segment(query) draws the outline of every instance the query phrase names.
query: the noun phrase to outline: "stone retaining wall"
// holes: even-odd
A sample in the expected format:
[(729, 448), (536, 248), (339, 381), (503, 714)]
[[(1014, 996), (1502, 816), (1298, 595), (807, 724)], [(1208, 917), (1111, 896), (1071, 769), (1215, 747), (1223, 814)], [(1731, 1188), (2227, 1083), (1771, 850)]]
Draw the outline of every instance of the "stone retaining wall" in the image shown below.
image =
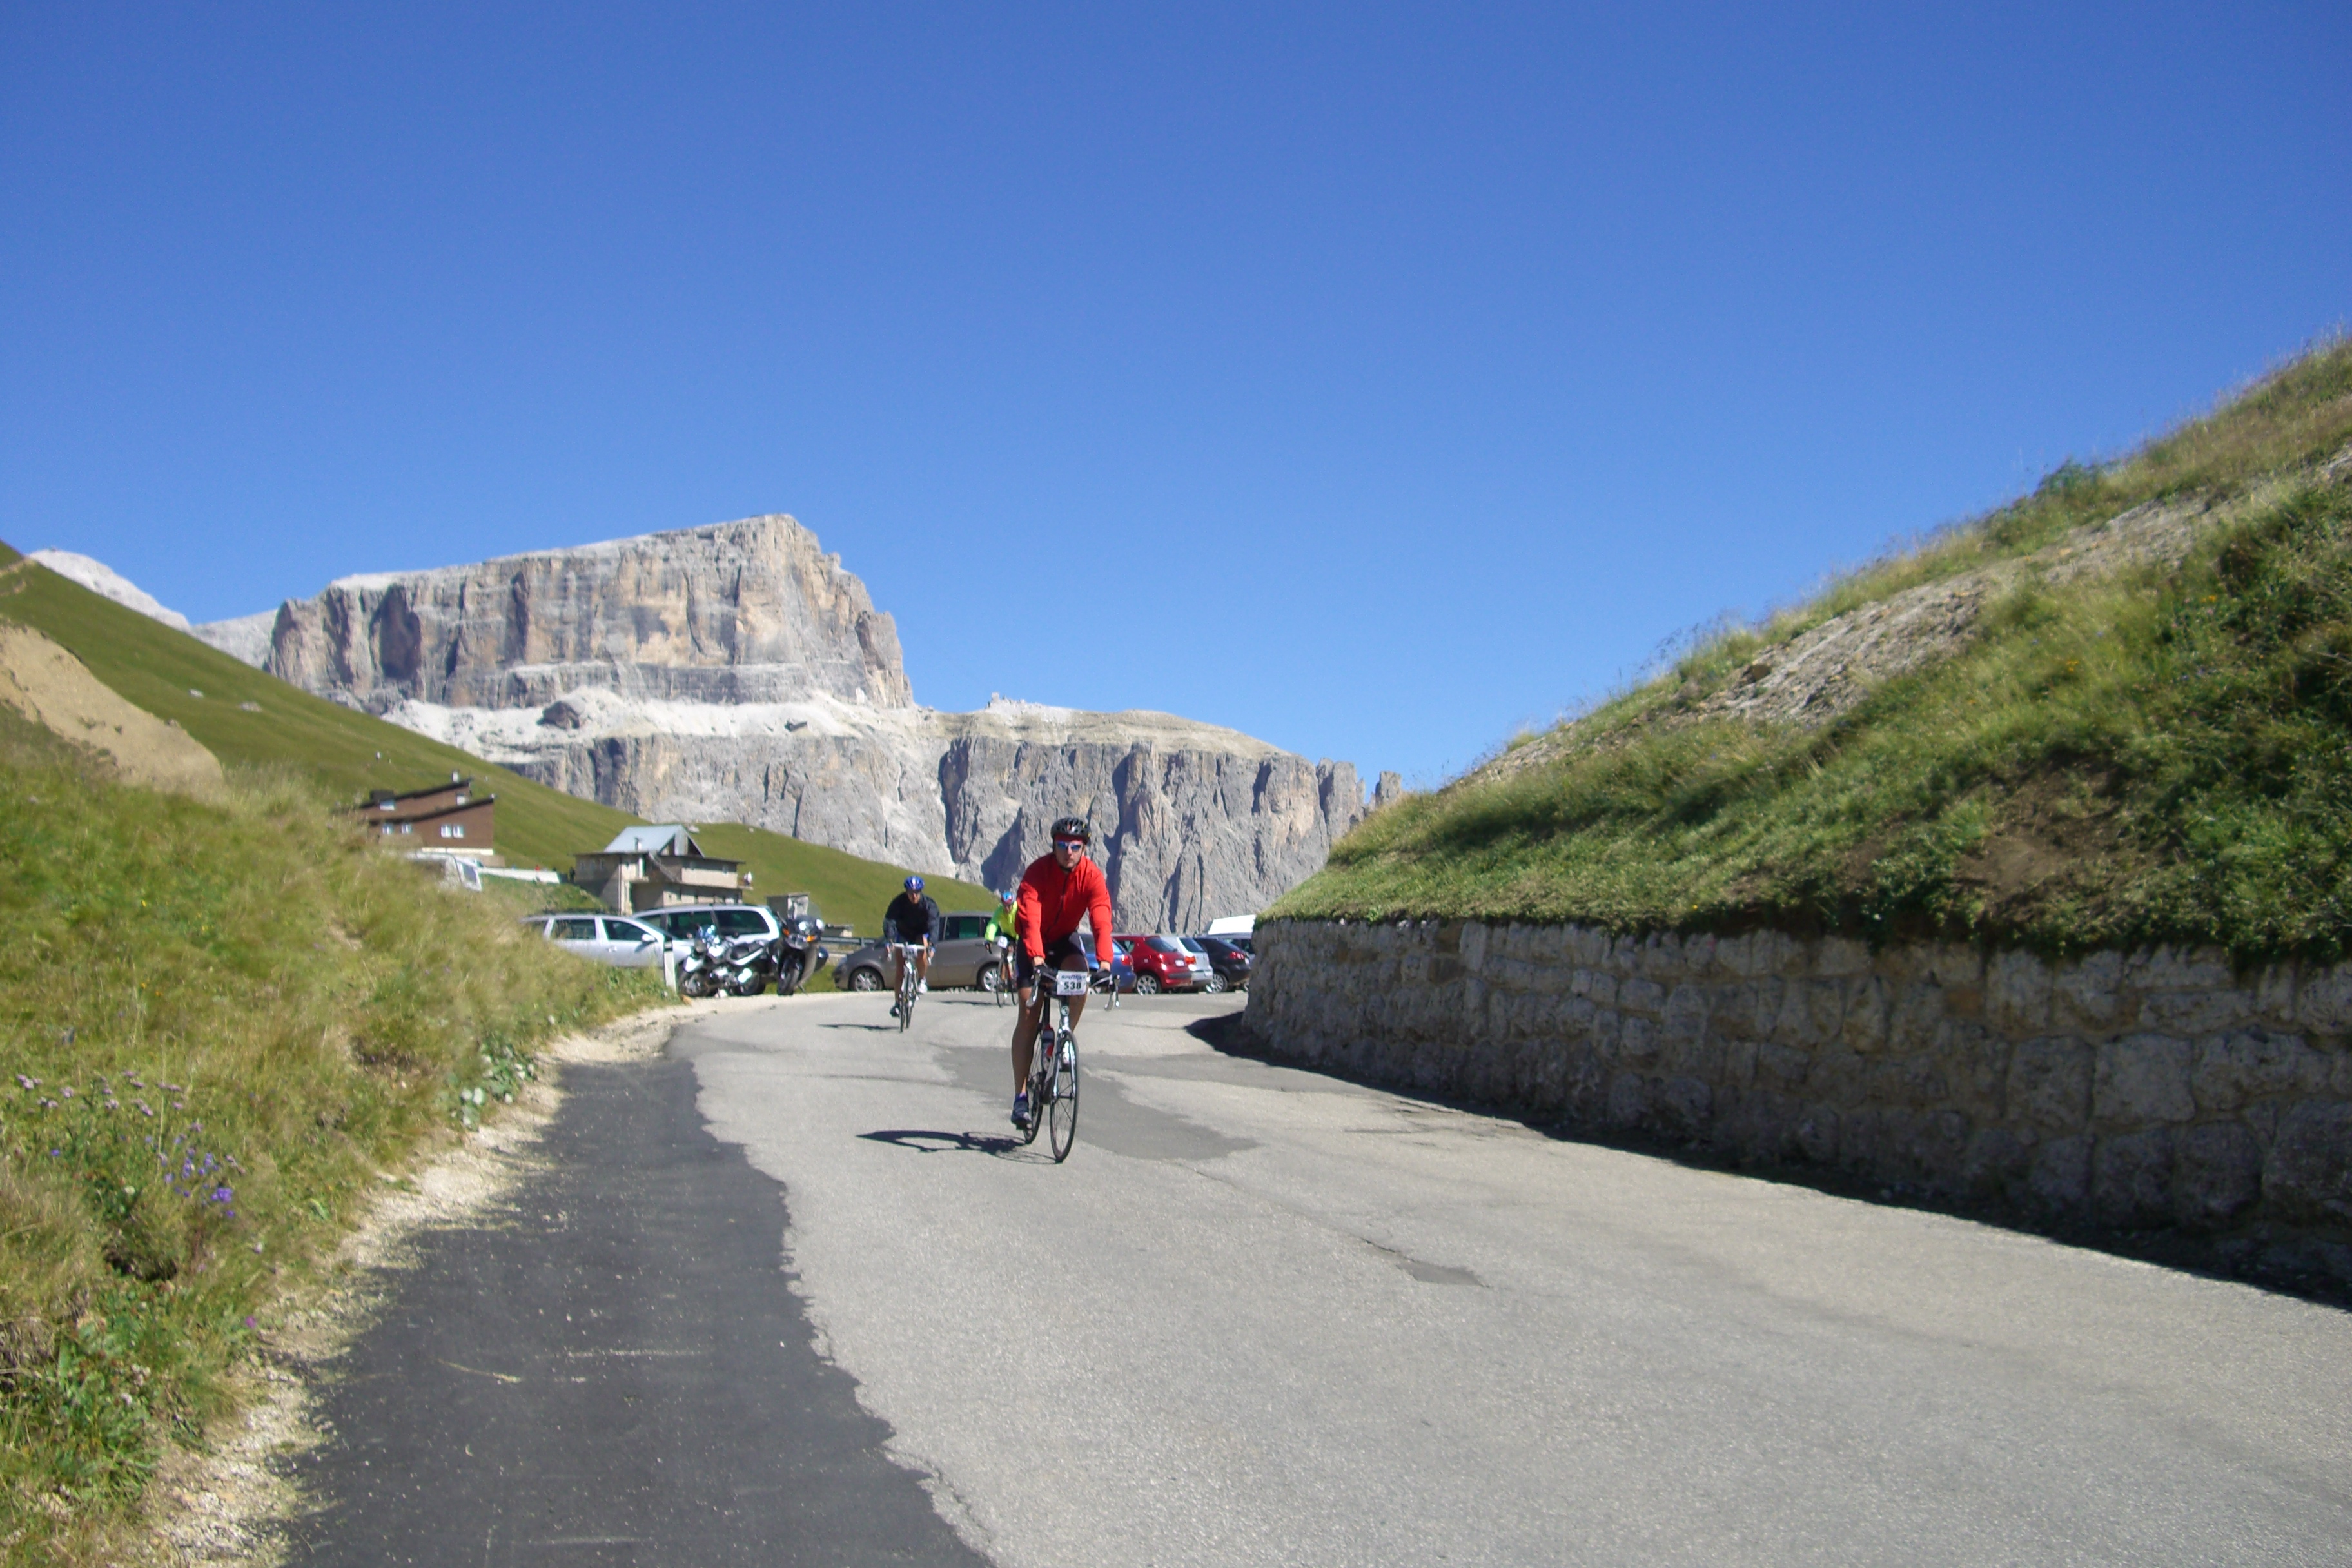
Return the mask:
[(2302, 1250), (2343, 1275), (2352, 1268), (2352, 964), (2235, 972), (2220, 954), (2160, 949), (2051, 963), (2032, 955), (1937, 944), (1888, 947), (1763, 931), (1735, 937), (1617, 937), (1593, 929), (1428, 921), (1375, 925), (1274, 921), (1259, 924), (1246, 1026), (1276, 1056), (1430, 1092), (1604, 1128), (1695, 1141), (1738, 1156), (1832, 1165), (1877, 1180), (1992, 1201), (2042, 1219), (2127, 1227), (2315, 1227)]

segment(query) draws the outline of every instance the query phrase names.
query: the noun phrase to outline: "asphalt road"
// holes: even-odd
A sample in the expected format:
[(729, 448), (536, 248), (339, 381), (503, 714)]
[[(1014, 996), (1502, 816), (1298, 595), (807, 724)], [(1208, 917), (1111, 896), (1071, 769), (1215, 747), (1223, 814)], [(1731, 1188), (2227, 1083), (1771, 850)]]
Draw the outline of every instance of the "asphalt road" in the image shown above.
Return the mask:
[(878, 996), (816, 996), (704, 1011), (656, 1064), (571, 1069), (545, 1162), (492, 1230), (437, 1237), (328, 1396), (338, 1436), (309, 1467), (320, 1512), (296, 1562), (945, 1563), (983, 1556), (1015, 1568), (1141, 1564), (2352, 1563), (2352, 1314), (1971, 1224), (1545, 1138), (1524, 1128), (1213, 1051), (1184, 1026), (1234, 1002), (1154, 997), (1087, 1016), (1079, 1148), (1064, 1166), (1009, 1140), (1008, 1009), (939, 994), (901, 1037)]

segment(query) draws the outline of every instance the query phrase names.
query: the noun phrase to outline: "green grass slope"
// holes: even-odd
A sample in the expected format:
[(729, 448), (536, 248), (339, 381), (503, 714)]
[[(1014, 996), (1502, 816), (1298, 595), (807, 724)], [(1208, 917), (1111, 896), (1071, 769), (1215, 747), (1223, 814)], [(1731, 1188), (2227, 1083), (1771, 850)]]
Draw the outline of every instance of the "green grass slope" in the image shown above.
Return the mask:
[(215, 805), (119, 785), (87, 756), (0, 707), (0, 1562), (89, 1563), (146, 1559), (138, 1513), (150, 1476), (171, 1445), (192, 1446), (236, 1398), (235, 1373), (257, 1355), (286, 1289), (313, 1277), (385, 1172), (476, 1121), (529, 1075), (530, 1050), (552, 1034), (660, 1001), (658, 977), (582, 963), (520, 931), (499, 900), (452, 897), (332, 817), (326, 800), (290, 770), (233, 770), (229, 799)]
[[(378, 719), (313, 696), (33, 563), (26, 562), (0, 580), (0, 616), (34, 627), (66, 647), (124, 699), (160, 717), (176, 721), (225, 763), (291, 764), (307, 773), (331, 797), (350, 801), (374, 788), (413, 789), (457, 773), (477, 776), (498, 796), (497, 846), (510, 865), (569, 869), (574, 854), (600, 847), (635, 819), (622, 812), (572, 796)], [(16, 561), (17, 552), (0, 545), (0, 567)]]
[[(35, 627), (76, 654), (101, 680), (135, 705), (179, 723), (226, 763), (296, 766), (331, 797), (350, 801), (373, 788), (414, 789), (457, 772), (478, 777), (498, 797), (497, 845), (510, 865), (570, 870), (574, 855), (602, 847), (636, 817), (552, 789), (383, 721), (315, 697), (33, 563), (0, 543), (0, 616)], [(908, 871), (739, 824), (704, 824), (697, 837), (712, 855), (746, 861), (757, 895), (809, 890), (829, 920), (852, 921), (861, 932), (878, 931), (882, 910)], [(944, 908), (979, 908), (993, 902), (979, 886), (932, 878), (932, 890)]]
[[(1660, 676), (1552, 733), (1524, 771), (1484, 770), (1379, 813), (1337, 846), (1328, 868), (1276, 904), (1271, 915), (1315, 918), (1450, 917), (1596, 923), (1620, 930), (1726, 930), (1768, 923), (1881, 937), (1927, 934), (2019, 942), (2052, 952), (2159, 941), (2219, 943), (2242, 956), (2341, 956), (2352, 908), (2352, 465), (2332, 465), (2352, 441), (2352, 344), (2316, 348), (2201, 417), (2109, 464), (2063, 466), (2031, 495), (1853, 574), (1766, 625), (1718, 635)], [(2230, 511), (2181, 563), (2056, 584), (2030, 573), (1979, 617), (1976, 638), (1955, 657), (1886, 683), (1826, 728), (1758, 725), (1696, 711), (1763, 653), (1855, 606), (2033, 550), (2148, 500), (2225, 502)]]

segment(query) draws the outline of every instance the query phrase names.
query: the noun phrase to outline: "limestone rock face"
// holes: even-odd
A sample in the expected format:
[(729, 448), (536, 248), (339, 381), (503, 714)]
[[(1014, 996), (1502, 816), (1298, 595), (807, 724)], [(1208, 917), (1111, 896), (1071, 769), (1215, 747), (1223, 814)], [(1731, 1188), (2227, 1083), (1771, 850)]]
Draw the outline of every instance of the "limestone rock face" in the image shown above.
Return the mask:
[(1111, 742), (967, 731), (948, 743), (939, 767), (949, 851), (961, 875), (993, 887), (1011, 885), (1029, 862), (1048, 851), (1050, 823), (1064, 814), (1086, 815), (1094, 824), (1120, 929), (1191, 931), (1223, 914), (1253, 910), (1322, 868), (1333, 840), (1363, 815), (1362, 793), (1351, 763), (1320, 763), (1276, 752), (1247, 752), (1199, 745), (1163, 748), (1147, 740)]
[(1002, 887), (1046, 849), (1051, 821), (1072, 813), (1090, 817), (1122, 930), (1191, 930), (1216, 916), (1254, 912), (1324, 865), (1330, 845), (1365, 813), (1352, 764), (1311, 762), (1234, 731), (1155, 712), (1097, 713), (999, 700), (974, 713), (944, 713), (914, 705), (892, 618), (875, 610), (863, 584), (793, 519), (768, 517), (462, 567), (345, 579), (277, 613), (266, 668), (299, 686), (364, 708), (555, 787), (656, 820), (735, 820), (894, 864)]
[(769, 701), (816, 693), (886, 707), (911, 704), (894, 623), (874, 608), (863, 584), (791, 517), (767, 517), (438, 570), (343, 578), (310, 601), (288, 601), (278, 613), (265, 668), (312, 691), (338, 692), (379, 713), (409, 698), (456, 706), (543, 706), (574, 686), (598, 686), (637, 695), (711, 702)]

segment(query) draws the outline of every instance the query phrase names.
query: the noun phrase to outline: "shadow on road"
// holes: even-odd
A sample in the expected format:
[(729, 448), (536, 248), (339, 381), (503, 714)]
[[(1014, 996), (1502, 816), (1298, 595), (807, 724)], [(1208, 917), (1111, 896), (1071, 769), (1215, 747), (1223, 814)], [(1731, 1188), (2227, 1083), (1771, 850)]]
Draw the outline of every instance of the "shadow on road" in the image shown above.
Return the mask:
[(2177, 1228), (2126, 1230), (2040, 1219), (1994, 1201), (1968, 1198), (1902, 1182), (1883, 1182), (1832, 1166), (1769, 1161), (1738, 1155), (1697, 1140), (1679, 1141), (1631, 1130), (1596, 1126), (1549, 1114), (1450, 1098), (1338, 1068), (1287, 1060), (1248, 1030), (1240, 1013), (1199, 1018), (1185, 1026), (1186, 1033), (1222, 1055), (1297, 1070), (1452, 1110), (1513, 1121), (1550, 1139), (1611, 1148), (1696, 1169), (1799, 1186), (1866, 1204), (1935, 1213), (2211, 1279), (2227, 1280), (2335, 1308), (2352, 1310), (2352, 1280), (2313, 1262), (2311, 1241), (2278, 1226), (2278, 1234), (2212, 1235)]
[(881, 1142), (920, 1153), (954, 1152), (981, 1153), (1002, 1158), (1019, 1153), (1025, 1146), (1009, 1135), (923, 1130), (877, 1130), (858, 1135), (864, 1141)]

